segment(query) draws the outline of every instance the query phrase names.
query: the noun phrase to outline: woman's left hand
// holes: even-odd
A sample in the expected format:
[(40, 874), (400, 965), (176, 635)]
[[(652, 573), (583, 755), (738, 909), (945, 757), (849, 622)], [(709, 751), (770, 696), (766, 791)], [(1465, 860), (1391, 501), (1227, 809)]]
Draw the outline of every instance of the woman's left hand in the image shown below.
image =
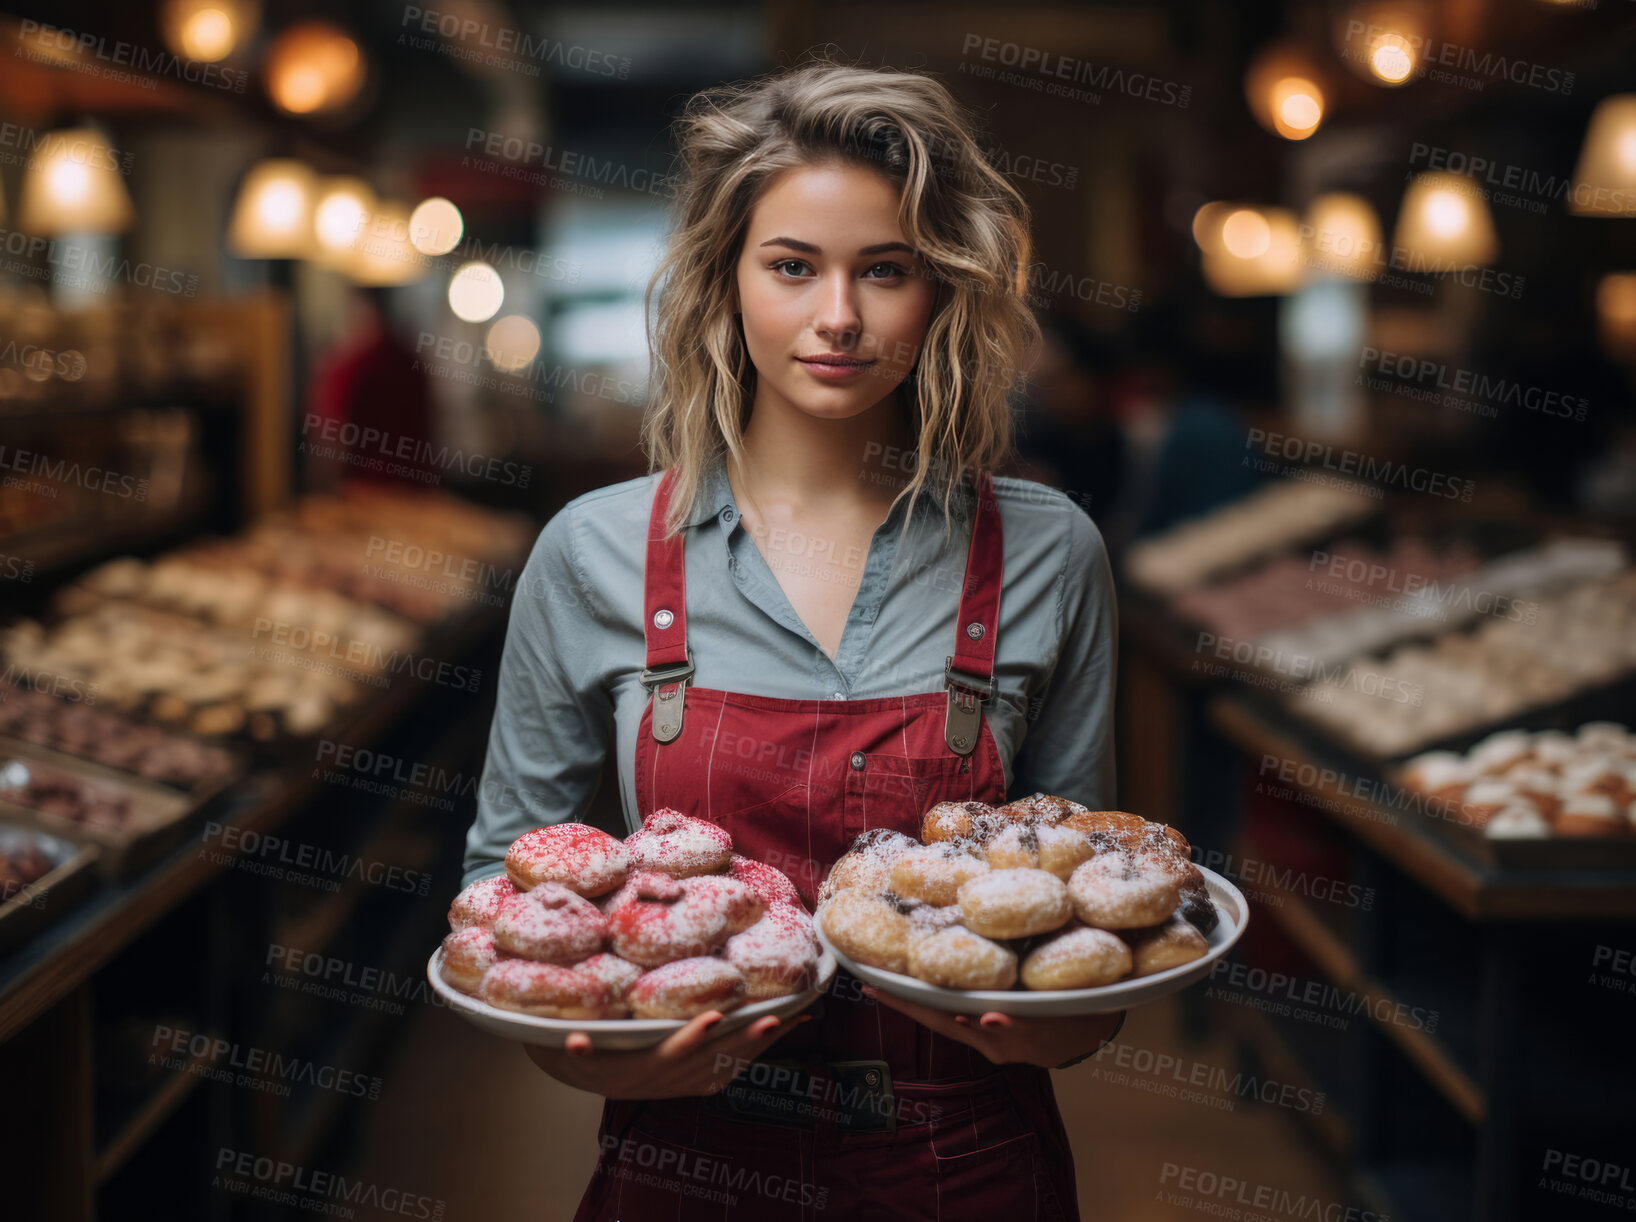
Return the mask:
[(1070, 1017), (1020, 1017), (989, 1011), (975, 1017), (948, 1013), (895, 997), (865, 985), (861, 990), (880, 1004), (904, 1013), (935, 1032), (968, 1045), (994, 1063), (1023, 1063), (1050, 1068), (1097, 1048), (1113, 1036), (1120, 1024), (1119, 1012)]

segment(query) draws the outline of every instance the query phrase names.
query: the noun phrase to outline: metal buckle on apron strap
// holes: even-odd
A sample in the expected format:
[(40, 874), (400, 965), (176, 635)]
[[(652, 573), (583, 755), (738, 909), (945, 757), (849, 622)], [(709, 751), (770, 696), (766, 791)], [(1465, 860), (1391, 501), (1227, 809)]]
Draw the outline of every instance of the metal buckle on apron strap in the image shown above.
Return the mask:
[(968, 755), (975, 749), (980, 733), (982, 721), (982, 703), (994, 698), (997, 688), (993, 675), (985, 677), (953, 668), (954, 657), (950, 654), (945, 661), (945, 686), (948, 691), (945, 724), (945, 740), (951, 750), (962, 756)]
[(656, 740), (662, 743), (672, 741), (680, 732), (683, 716), (683, 699), (687, 682), (695, 670), (691, 648), (686, 650), (686, 662), (664, 664), (654, 668), (644, 668), (639, 675), (640, 681), (653, 695), (652, 731)]
[[(804, 1061), (758, 1060), (722, 1091), (706, 1098), (708, 1108), (736, 1119), (812, 1129), (819, 1116), (832, 1118), (841, 1133), (870, 1132), (895, 1133), (897, 1105), (888, 1063), (880, 1060), (809, 1063)], [(758, 1076), (757, 1067), (766, 1071)]]

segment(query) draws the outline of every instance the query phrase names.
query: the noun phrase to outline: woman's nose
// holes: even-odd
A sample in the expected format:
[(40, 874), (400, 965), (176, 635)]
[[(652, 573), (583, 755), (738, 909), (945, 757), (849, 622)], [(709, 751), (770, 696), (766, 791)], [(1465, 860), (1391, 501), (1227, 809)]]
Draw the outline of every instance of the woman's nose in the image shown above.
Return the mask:
[(814, 323), (815, 328), (820, 334), (854, 336), (862, 329), (862, 321), (857, 308), (854, 285), (849, 275), (837, 275), (822, 281)]

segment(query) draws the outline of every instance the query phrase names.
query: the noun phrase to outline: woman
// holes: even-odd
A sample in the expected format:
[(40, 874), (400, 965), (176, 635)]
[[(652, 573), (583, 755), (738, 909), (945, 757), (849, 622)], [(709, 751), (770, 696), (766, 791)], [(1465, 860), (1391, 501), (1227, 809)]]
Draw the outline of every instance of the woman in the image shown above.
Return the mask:
[[(590, 802), (607, 748), (614, 747), (627, 824), (665, 805), (725, 825), (739, 850), (790, 874), (810, 909), (825, 871), (864, 829), (885, 826), (916, 834), (930, 804), (1044, 791), (1111, 806), (1114, 609), (1105, 553), (1092, 521), (1059, 491), (987, 473), (1010, 454), (1009, 391), (1039, 335), (1019, 297), (1030, 252), (1026, 204), (985, 161), (947, 89), (927, 77), (818, 62), (766, 80), (702, 93), (681, 119), (678, 221), (661, 268), (647, 446), (656, 474), (582, 495), (543, 530), (514, 603), (466, 882), (496, 872), (511, 839), (534, 825), (577, 818)], [(872, 992), (844, 972), (808, 1013), (784, 1023), (769, 1017), (713, 1040), (711, 1010), (647, 1052), (609, 1052), (578, 1032), (563, 1050), (529, 1048), (539, 1067), (566, 1084), (605, 1096), (600, 1162), (577, 1219), (804, 1218), (1076, 1218), (1073, 1163), (1045, 1068), (1084, 1058), (1114, 1034), (1117, 1016), (1059, 1019), (949, 1016)]]

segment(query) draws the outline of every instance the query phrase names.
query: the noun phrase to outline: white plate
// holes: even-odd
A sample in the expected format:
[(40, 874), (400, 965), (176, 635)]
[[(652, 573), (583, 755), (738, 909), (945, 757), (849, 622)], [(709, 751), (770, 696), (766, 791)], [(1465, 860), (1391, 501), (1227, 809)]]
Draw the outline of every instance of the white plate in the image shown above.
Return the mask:
[[(563, 1048), (570, 1033), (580, 1031), (590, 1035), (594, 1049), (629, 1051), (652, 1047), (686, 1024), (679, 1020), (571, 1020), (540, 1017), (495, 1007), (451, 987), (440, 973), (441, 945), (427, 963), (428, 980), (451, 1009), (485, 1031), (517, 1042)], [(747, 1004), (727, 1012), (711, 1030), (712, 1037), (735, 1029), (765, 1015), (790, 1016), (807, 1008), (829, 985), (837, 971), (837, 959), (827, 951), (820, 956), (816, 985), (806, 991)]]
[(1017, 1016), (1062, 1017), (1112, 1012), (1146, 1004), (1187, 987), (1207, 975), (1215, 961), (1223, 957), (1242, 936), (1250, 915), (1246, 898), (1230, 881), (1214, 872), (1200, 867), (1219, 920), (1207, 938), (1209, 952), (1198, 960), (1156, 973), (1095, 988), (1072, 990), (960, 990), (936, 986), (908, 976), (857, 963), (834, 948), (817, 919), (814, 923), (822, 944), (846, 970), (881, 991), (943, 1012), (973, 1014), (994, 1011)]

